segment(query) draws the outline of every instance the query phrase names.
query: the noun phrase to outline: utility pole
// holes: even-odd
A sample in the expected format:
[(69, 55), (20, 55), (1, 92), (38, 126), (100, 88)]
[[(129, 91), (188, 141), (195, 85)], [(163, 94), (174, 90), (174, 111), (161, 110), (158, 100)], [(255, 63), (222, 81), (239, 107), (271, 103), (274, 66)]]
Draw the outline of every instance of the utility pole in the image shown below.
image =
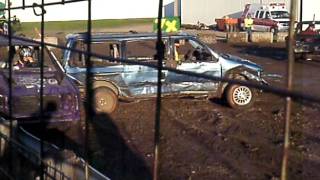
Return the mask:
[(300, 0), (300, 17), (299, 18), (300, 22), (303, 21), (303, 0)]

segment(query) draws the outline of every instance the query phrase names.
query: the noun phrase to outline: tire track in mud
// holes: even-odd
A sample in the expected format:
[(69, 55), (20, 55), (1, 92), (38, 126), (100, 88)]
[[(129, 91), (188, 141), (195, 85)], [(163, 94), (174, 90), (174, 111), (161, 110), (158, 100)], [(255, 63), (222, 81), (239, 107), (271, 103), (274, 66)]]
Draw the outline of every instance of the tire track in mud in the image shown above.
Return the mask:
[[(184, 105), (183, 108), (176, 109), (168, 107), (163, 108), (162, 112), (166, 117), (163, 124), (168, 124), (161, 129), (169, 128), (174, 129), (165, 133), (164, 144), (175, 144), (167, 141), (175, 141), (180, 142), (171, 137), (182, 138), (180, 141), (197, 147), (198, 152), (202, 153), (209, 159), (199, 166), (202, 168), (206, 165), (218, 164), (224, 168), (224, 177), (230, 176), (222, 179), (270, 179), (274, 177), (279, 177), (281, 163), (281, 155), (282, 149), (279, 143), (279, 129), (283, 126), (275, 125), (278, 121), (274, 120), (273, 111), (276, 111), (279, 107), (268, 108), (266, 112), (263, 110), (268, 103), (269, 99), (261, 98), (255, 107), (243, 111), (230, 109), (217, 105), (208, 105), (208, 103), (187, 102), (179, 101), (179, 105)], [(221, 173), (211, 171), (210, 177), (220, 177)], [(186, 154), (186, 158), (189, 154), (184, 150), (178, 153)], [(199, 163), (197, 159), (195, 163)], [(188, 157), (188, 160), (193, 159)]]
[[(221, 155), (227, 149), (220, 147), (216, 147), (216, 144), (222, 144), (227, 138), (218, 132), (211, 132), (198, 127), (195, 124), (191, 125), (175, 117), (175, 111), (171, 109), (164, 108), (163, 111), (169, 113), (169, 116), (173, 117), (172, 122), (173, 125), (185, 131), (188, 136), (193, 138), (190, 140), (202, 147), (207, 153), (211, 154), (215, 154), (213, 162), (209, 163), (221, 166), (223, 167), (221, 168), (228, 171), (221, 175), (227, 179), (232, 178), (240, 179), (244, 179), (249, 178), (245, 176), (245, 175), (240, 163), (237, 164), (232, 158)], [(212, 118), (217, 118), (215, 124), (220, 123), (218, 122), (223, 120), (218, 112), (214, 111), (210, 111), (211, 117)], [(207, 138), (211, 136), (213, 138)], [(228, 178), (225, 176), (229, 176)], [(220, 172), (215, 172), (218, 173)]]

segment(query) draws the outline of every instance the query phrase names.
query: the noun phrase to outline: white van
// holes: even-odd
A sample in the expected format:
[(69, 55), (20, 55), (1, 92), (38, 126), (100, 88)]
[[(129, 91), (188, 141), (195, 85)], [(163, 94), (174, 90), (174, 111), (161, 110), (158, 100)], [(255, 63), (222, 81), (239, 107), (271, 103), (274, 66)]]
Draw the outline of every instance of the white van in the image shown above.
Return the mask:
[(247, 4), (243, 13), (241, 17), (244, 18), (248, 16), (246, 15), (252, 15), (250, 16), (254, 19), (254, 23), (252, 29), (255, 31), (265, 31), (274, 32), (275, 30), (280, 31), (287, 31), (289, 27), (290, 16), (288, 11), (284, 3), (273, 3), (269, 4)]

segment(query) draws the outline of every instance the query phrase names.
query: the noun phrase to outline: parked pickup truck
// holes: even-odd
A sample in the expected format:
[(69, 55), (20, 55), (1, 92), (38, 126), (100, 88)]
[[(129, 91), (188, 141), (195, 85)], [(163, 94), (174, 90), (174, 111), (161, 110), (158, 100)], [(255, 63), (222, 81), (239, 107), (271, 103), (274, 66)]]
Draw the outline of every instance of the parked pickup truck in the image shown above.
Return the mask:
[(297, 59), (301, 58), (305, 60), (310, 60), (315, 59), (320, 57), (320, 21), (304, 21), (298, 23), (295, 30), (295, 39), (296, 41), (294, 51)]
[[(9, 39), (4, 36), (0, 36), (0, 112), (1, 116), (8, 117), (10, 116), (9, 105), (10, 91), (12, 96), (10, 100), (12, 105), (11, 114), (13, 118), (18, 119), (20, 123), (39, 122), (40, 112), (42, 111), (43, 119), (47, 122), (70, 121), (78, 121), (80, 118), (80, 112), (79, 108), (80, 98), (78, 89), (66, 76), (62, 70), (53, 58), (52, 54), (45, 48), (44, 59), (41, 59), (41, 47), (35, 43), (26, 42), (22, 40), (12, 39), (10, 46), (9, 45)], [(40, 62), (44, 61), (43, 98), (43, 110), (40, 109), (40, 70)], [(12, 71), (10, 76), (10, 66), (9, 62), (12, 62)], [(11, 92), (10, 89), (10, 82), (11, 84)]]
[(274, 32), (272, 33), (279, 31), (287, 31), (289, 27), (290, 18), (289, 12), (286, 8), (285, 4), (283, 3), (271, 3), (269, 4), (247, 4), (244, 11), (241, 17), (242, 21), (242, 23), (244, 18), (246, 18), (249, 14), (254, 20), (254, 24), (253, 22), (252, 30), (257, 31), (265, 31)]
[[(119, 99), (134, 98), (143, 98), (155, 96), (157, 92), (158, 70), (155, 68), (139, 65), (135, 65), (135, 62), (142, 62), (155, 65), (158, 63), (155, 46), (157, 38), (157, 35), (153, 33), (147, 34), (101, 34), (93, 34), (91, 47), (92, 53), (107, 56), (107, 58), (102, 58), (91, 57), (91, 61), (93, 65), (91, 71), (95, 77), (93, 83), (95, 103), (94, 101), (95, 111), (103, 113), (111, 113), (116, 109)], [(249, 61), (232, 55), (219, 53), (210, 48), (194, 36), (181, 33), (175, 34), (163, 34), (163, 40), (165, 47), (165, 51), (164, 66), (180, 70), (215, 76), (221, 78), (229, 78), (260, 83), (266, 82), (261, 78), (262, 68), (258, 65)], [(177, 73), (172, 71), (164, 70), (162, 76), (162, 89), (163, 95), (195, 95), (205, 95), (211, 97), (224, 97), (230, 106), (236, 108), (243, 108), (252, 105), (255, 99), (255, 92), (252, 88), (241, 85), (232, 85), (227, 83), (219, 82)], [(67, 49), (62, 60), (62, 64), (67, 74), (77, 82), (79, 87), (85, 91), (86, 71), (85, 55), (78, 50), (86, 51), (87, 45), (86, 34), (71, 34), (67, 36)], [(133, 63), (127, 63), (115, 62), (114, 59), (125, 59)], [(79, 51), (72, 51), (69, 49), (76, 49)]]

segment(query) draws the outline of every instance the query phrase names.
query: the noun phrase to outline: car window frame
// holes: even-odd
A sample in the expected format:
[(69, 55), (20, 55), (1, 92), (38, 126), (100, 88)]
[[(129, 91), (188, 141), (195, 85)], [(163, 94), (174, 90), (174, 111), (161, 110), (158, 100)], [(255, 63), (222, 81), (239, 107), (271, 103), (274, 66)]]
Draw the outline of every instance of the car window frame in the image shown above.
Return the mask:
[[(155, 47), (156, 45), (157, 38), (155, 37), (148, 38), (150, 37), (147, 38), (131, 38), (123, 41), (123, 58), (124, 58), (129, 60), (128, 55), (128, 48), (127, 44), (131, 42), (146, 41), (155, 41)], [(164, 41), (165, 49), (164, 58), (163, 60), (164, 62), (170, 59), (171, 58), (170, 51), (171, 51), (169, 45), (168, 40), (169, 42), (168, 38), (163, 37), (162, 40)], [(154, 58), (156, 57), (156, 52), (153, 57), (150, 59), (142, 60), (140, 61), (154, 63), (158, 62), (158, 59)], [(138, 60), (138, 61), (140, 60), (134, 58), (130, 60)]]
[(179, 36), (181, 37), (171, 37), (170, 40), (170, 49), (172, 49), (171, 53), (171, 57), (173, 57), (174, 59), (175, 54), (174, 49), (175, 47), (174, 43), (178, 38), (178, 40), (180, 39), (184, 39), (182, 38), (188, 39), (189, 42), (190, 40), (195, 42), (202, 46), (205, 50), (206, 52), (210, 54), (211, 58), (210, 60), (197, 60), (194, 62), (200, 62), (198, 63), (205, 62), (210, 62), (215, 63), (219, 62), (219, 58), (215, 57), (212, 52), (211, 48), (208, 47), (208, 46), (198, 39), (197, 38), (189, 37)]

